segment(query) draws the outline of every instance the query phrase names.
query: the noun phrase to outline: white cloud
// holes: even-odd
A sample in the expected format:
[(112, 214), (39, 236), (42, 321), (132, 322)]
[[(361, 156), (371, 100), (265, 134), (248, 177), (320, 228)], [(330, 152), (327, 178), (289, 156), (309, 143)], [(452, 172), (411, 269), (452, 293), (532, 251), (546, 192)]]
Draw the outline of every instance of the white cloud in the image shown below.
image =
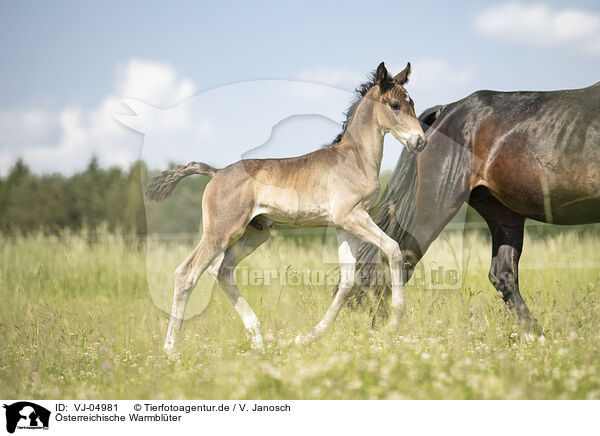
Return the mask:
[[(139, 158), (141, 139), (139, 135), (117, 122), (112, 115), (119, 113), (127, 114), (129, 111), (119, 100), (126, 96), (159, 107), (169, 107), (190, 97), (196, 92), (196, 88), (190, 80), (179, 76), (169, 64), (133, 59), (117, 68), (113, 89), (97, 106), (89, 110), (78, 107), (66, 107), (57, 111), (43, 110), (34, 108), (24, 109), (4, 110), (0, 112), (0, 173), (5, 174), (20, 156), (36, 172), (58, 172), (69, 173), (84, 168), (93, 154), (97, 155), (103, 165), (115, 165), (126, 167)], [(178, 122), (185, 123), (185, 119), (179, 118)]]
[(132, 98), (159, 107), (167, 107), (178, 103), (192, 96), (196, 91), (195, 85), (188, 79), (180, 78), (174, 69), (168, 64), (136, 59), (132, 59), (125, 65), (118, 68), (116, 90), (118, 95), (127, 98)]
[(4, 110), (0, 111), (0, 144), (13, 148), (16, 148), (34, 143), (42, 145), (50, 145), (57, 142), (59, 132), (58, 125), (58, 114), (46, 110), (36, 109), (15, 109), (13, 110)]
[(525, 45), (544, 47), (562, 47), (568, 49), (573, 49), (581, 53), (600, 54), (600, 14), (574, 8), (554, 9), (542, 4), (532, 4), (528, 5), (518, 2), (511, 2), (492, 6), (475, 17), (474, 24), (475, 29), (482, 35)]

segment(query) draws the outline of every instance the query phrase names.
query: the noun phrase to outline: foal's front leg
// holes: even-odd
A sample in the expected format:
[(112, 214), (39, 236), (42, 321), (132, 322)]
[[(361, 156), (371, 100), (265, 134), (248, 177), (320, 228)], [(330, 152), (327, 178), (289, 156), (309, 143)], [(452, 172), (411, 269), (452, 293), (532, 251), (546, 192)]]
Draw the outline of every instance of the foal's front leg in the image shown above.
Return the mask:
[(402, 253), (397, 242), (389, 236), (375, 224), (368, 213), (363, 210), (355, 210), (345, 218), (343, 228), (357, 236), (361, 239), (377, 247), (387, 259), (390, 267), (392, 286), (391, 319), (390, 324), (392, 328), (397, 328), (405, 302), (402, 278), (402, 264), (403, 262)]
[(335, 319), (350, 295), (354, 285), (356, 258), (360, 240), (353, 235), (343, 230), (337, 230), (338, 244), (338, 252), (340, 268), (340, 282), (338, 291), (331, 306), (329, 308), (322, 320), (318, 323), (308, 335), (298, 335), (295, 341), (297, 345), (305, 344), (323, 335)]

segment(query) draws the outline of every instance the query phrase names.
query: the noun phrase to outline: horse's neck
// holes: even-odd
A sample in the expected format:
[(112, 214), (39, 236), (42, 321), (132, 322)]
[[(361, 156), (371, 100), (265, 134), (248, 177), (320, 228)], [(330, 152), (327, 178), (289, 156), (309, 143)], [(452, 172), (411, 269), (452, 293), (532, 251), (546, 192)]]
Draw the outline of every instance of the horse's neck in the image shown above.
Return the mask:
[(359, 104), (353, 117), (346, 130), (346, 138), (354, 143), (358, 150), (360, 157), (362, 166), (368, 175), (373, 175), (378, 178), (383, 154), (383, 145), (384, 133), (377, 121), (374, 112), (376, 102), (366, 95)]

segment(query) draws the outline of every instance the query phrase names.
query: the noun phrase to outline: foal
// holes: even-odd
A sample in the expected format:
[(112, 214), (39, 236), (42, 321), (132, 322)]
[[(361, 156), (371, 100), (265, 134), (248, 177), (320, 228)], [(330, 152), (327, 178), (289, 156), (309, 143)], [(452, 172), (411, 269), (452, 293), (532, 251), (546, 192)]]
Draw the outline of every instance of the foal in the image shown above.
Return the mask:
[(233, 279), (232, 271), (238, 263), (268, 239), (270, 229), (275, 222), (303, 226), (336, 226), (338, 234), (341, 279), (337, 295), (323, 318), (308, 335), (297, 335), (296, 344), (306, 343), (322, 335), (334, 320), (351, 293), (354, 281), (357, 249), (361, 240), (374, 245), (383, 253), (390, 265), (392, 286), (392, 323), (397, 324), (404, 299), (401, 275), (402, 255), (397, 243), (383, 232), (372, 220), (367, 211), (376, 204), (380, 188), (379, 177), (384, 135), (389, 131), (413, 153), (421, 151), (427, 142), (414, 110), (413, 103), (403, 86), (410, 76), (410, 64), (393, 79), (381, 62), (374, 75), (374, 80), (359, 87), (360, 99), (350, 108), (344, 129), (331, 146), (294, 158), (241, 160), (221, 170), (196, 162), (163, 172), (150, 181), (147, 191), (148, 199), (161, 200), (168, 196), (183, 177), (193, 174), (201, 174), (213, 177), (206, 187), (203, 198), (203, 234), (200, 243), (176, 270), (173, 305), (164, 350), (169, 354), (173, 353), (188, 299), (198, 279), (205, 270), (220, 284), (251, 334), (253, 347), (262, 348), (263, 344), (259, 321), (245, 299), (241, 296)]

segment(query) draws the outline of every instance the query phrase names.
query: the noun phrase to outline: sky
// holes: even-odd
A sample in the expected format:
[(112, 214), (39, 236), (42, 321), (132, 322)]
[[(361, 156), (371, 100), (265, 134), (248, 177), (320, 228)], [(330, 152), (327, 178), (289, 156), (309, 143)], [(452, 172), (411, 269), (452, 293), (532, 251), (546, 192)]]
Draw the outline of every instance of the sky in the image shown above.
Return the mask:
[[(253, 154), (247, 152), (267, 141), (269, 146), (255, 153), (258, 157), (291, 156), (315, 149), (334, 137), (354, 88), (383, 60), (394, 75), (410, 61), (413, 69), (407, 89), (415, 103), (417, 113), (433, 105), (458, 100), (479, 89), (514, 90), (524, 89), (547, 90), (583, 87), (600, 81), (600, 3), (591, 1), (510, 1), (346, 2), (342, 5), (323, 1), (283, 2), (151, 2), (1, 1), (0, 14), (0, 175), (5, 175), (19, 157), (35, 172), (69, 174), (84, 169), (94, 154), (103, 166), (117, 165), (126, 168), (142, 156), (155, 169), (180, 160), (201, 160), (221, 166)], [(303, 106), (300, 97), (313, 99), (298, 114), (316, 113), (321, 116), (277, 124), (280, 120), (267, 117), (269, 98), (262, 99), (258, 93), (265, 80), (280, 84), (267, 89), (290, 97), (285, 104)], [(383, 169), (392, 168), (403, 146), (387, 138)], [(227, 121), (211, 119), (229, 109), (238, 114)], [(294, 96), (297, 81), (316, 84)], [(267, 131), (245, 135), (254, 124)], [(220, 110), (205, 111), (211, 97)], [(240, 92), (240, 83), (250, 84)], [(143, 120), (142, 113), (152, 113)]]

